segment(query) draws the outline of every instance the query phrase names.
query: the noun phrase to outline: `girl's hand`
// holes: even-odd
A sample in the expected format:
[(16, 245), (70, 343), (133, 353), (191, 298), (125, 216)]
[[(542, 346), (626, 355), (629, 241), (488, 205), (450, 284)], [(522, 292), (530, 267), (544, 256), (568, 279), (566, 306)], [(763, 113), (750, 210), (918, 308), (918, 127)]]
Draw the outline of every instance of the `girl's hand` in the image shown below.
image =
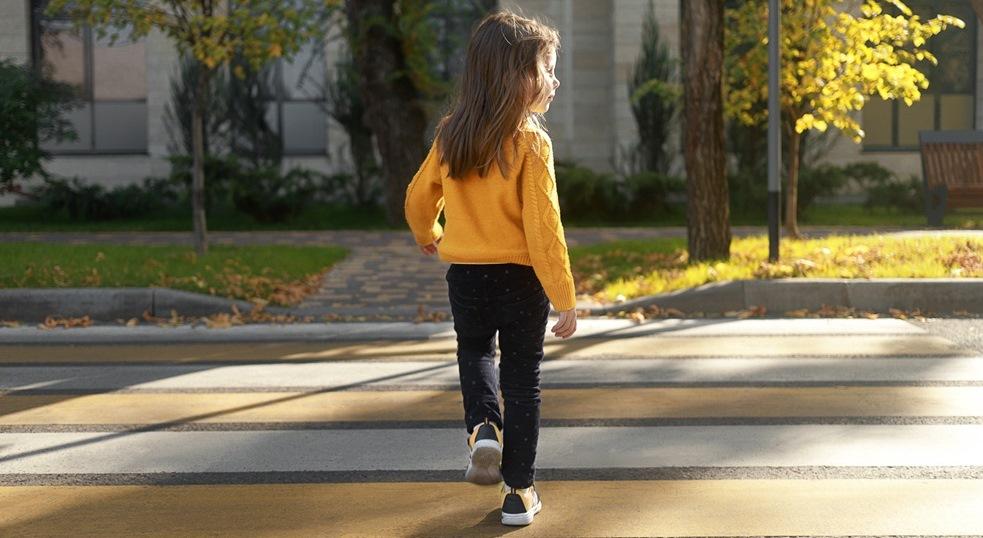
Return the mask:
[(575, 308), (568, 310), (559, 312), (559, 320), (551, 329), (556, 337), (563, 338), (568, 338), (576, 331), (577, 325), (577, 313)]
[(421, 251), (426, 255), (431, 255), (437, 253), (437, 246), (443, 237), (439, 238), (433, 243), (424, 246), (420, 246)]

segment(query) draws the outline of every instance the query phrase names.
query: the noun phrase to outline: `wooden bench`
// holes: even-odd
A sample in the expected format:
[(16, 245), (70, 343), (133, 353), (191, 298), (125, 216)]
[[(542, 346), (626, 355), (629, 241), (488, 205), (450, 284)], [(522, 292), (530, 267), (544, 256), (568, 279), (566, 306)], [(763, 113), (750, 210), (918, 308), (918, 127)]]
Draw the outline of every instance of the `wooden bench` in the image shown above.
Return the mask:
[(919, 131), (919, 137), (925, 192), (925, 209), (929, 226), (942, 226), (944, 213), (947, 208), (983, 207), (983, 131), (971, 130), (953, 130), (951, 131)]

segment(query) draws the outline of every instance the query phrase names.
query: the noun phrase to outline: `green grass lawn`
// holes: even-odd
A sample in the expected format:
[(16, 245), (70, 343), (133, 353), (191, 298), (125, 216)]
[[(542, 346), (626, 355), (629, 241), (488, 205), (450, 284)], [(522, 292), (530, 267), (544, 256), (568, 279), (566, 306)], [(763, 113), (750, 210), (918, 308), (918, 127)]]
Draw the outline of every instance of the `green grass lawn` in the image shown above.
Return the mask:
[[(798, 217), (800, 225), (835, 226), (889, 226), (926, 227), (927, 223), (924, 214), (917, 212), (904, 212), (882, 208), (867, 209), (860, 205), (816, 205)], [(685, 207), (674, 207), (671, 211), (655, 216), (651, 219), (633, 220), (617, 220), (579, 219), (572, 215), (563, 214), (564, 227), (591, 226), (613, 226), (636, 227), (663, 226), (685, 226)], [(944, 219), (944, 226), (948, 228), (969, 229), (983, 229), (983, 209), (961, 209), (948, 212)], [(767, 226), (767, 217), (763, 207), (761, 214), (731, 213), (731, 224), (737, 226)]]
[(781, 244), (780, 261), (774, 264), (767, 262), (768, 244), (767, 235), (732, 240), (730, 261), (688, 264), (685, 239), (632, 240), (570, 248), (571, 262), (579, 293), (588, 293), (600, 299), (614, 302), (619, 294), (627, 299), (697, 286), (716, 281), (797, 277), (857, 278), (918, 277), (983, 277), (983, 240), (957, 237), (928, 237), (898, 238), (883, 236), (835, 236), (821, 239), (783, 240)]
[(261, 299), (279, 305), (292, 305), (319, 288), (320, 274), (347, 256), (347, 249), (339, 247), (287, 246), (241, 246), (213, 245), (204, 257), (198, 258), (190, 247), (169, 246), (69, 245), (33, 243), (5, 243), (0, 246), (0, 288), (48, 287), (165, 287), (245, 300)]
[[(208, 229), (212, 231), (322, 230), (356, 229), (367, 230), (406, 230), (405, 226), (390, 227), (385, 223), (384, 210), (380, 207), (358, 209), (341, 205), (318, 204), (308, 208), (296, 218), (283, 223), (261, 223), (230, 208), (220, 208), (208, 213)], [(191, 231), (190, 211), (171, 211), (148, 215), (142, 218), (92, 222), (78, 222), (61, 215), (52, 215), (32, 206), (0, 207), (0, 231), (13, 232), (75, 231)], [(920, 213), (899, 212), (883, 209), (866, 209), (858, 205), (818, 205), (800, 216), (800, 225), (904, 226), (913, 227), (926, 227), (925, 217)], [(626, 227), (685, 226), (685, 210), (681, 206), (642, 220), (605, 220), (581, 218), (573, 214), (563, 214), (564, 227), (622, 226)], [(983, 228), (983, 210), (961, 210), (945, 215), (945, 226), (950, 228), (975, 229)], [(767, 225), (766, 217), (763, 212), (759, 215), (733, 214), (730, 221), (734, 225)]]
[[(207, 226), (209, 231), (317, 230), (344, 229), (388, 229), (382, 208), (361, 209), (331, 204), (317, 204), (308, 208), (296, 218), (282, 223), (261, 223), (246, 215), (227, 207), (214, 210), (207, 214)], [(74, 221), (63, 215), (51, 215), (39, 208), (27, 206), (0, 207), (0, 231), (18, 232), (73, 231), (192, 231), (191, 211), (164, 211), (137, 219), (125, 219), (90, 222)]]

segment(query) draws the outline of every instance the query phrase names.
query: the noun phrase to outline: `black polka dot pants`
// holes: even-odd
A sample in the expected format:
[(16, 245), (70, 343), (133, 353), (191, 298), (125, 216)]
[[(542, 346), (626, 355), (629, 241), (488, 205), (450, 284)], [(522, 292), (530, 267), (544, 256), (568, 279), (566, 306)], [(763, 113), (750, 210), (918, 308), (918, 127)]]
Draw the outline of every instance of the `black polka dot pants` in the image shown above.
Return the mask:
[[(504, 264), (451, 264), (446, 275), (451, 309), (457, 340), (457, 355), (465, 416), (465, 424), (468, 434), (486, 418), (495, 423), (503, 430), (503, 448), (502, 473), (505, 483), (512, 487), (523, 488), (533, 485), (540, 418), (540, 364), (544, 356), (543, 348), (550, 303), (531, 266), (508, 263)], [(496, 333), (501, 354), (497, 372), (495, 367)], [(504, 402), (504, 421), (499, 404), (499, 391)]]

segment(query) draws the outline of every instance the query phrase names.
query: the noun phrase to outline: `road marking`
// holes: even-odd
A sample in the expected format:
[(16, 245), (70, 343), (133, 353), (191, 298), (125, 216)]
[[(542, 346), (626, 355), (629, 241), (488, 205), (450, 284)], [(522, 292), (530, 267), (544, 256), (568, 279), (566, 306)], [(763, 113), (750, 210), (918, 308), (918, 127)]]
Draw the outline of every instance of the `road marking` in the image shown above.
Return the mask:
[[(140, 424), (170, 422), (284, 422), (383, 421), (461, 421), (463, 412), (461, 391), (353, 392), (183, 393), (117, 393), (70, 396), (40, 395), (0, 396), (0, 425), (61, 424)], [(886, 416), (909, 417), (967, 417), (983, 415), (983, 387), (726, 387), (722, 388), (617, 388), (543, 389), (541, 417), (545, 419), (624, 419), (706, 417), (865, 417)]]
[[(464, 427), (457, 429), (411, 429), (141, 432), (69, 433), (0, 433), (0, 473), (115, 473), (355, 470), (454, 470), (466, 463)], [(567, 469), (687, 466), (798, 466), (805, 465), (860, 466), (892, 465), (921, 466), (983, 465), (983, 425), (769, 425), (541, 428), (538, 443), (537, 467)]]
[[(222, 485), (168, 486), (0, 487), (0, 505), (16, 508), (0, 511), (0, 533), (10, 535), (77, 535), (81, 534), (130, 535), (143, 533), (308, 536), (314, 535), (431, 536), (502, 533), (499, 520), (500, 498), (497, 488), (460, 483), (399, 483)], [(533, 524), (520, 532), (535, 536), (632, 536), (925, 535), (983, 535), (982, 480), (715, 480), (538, 482), (544, 507)]]
[[(172, 365), (54, 366), (0, 366), (0, 390), (67, 392), (121, 390), (186, 391), (230, 391), (397, 390), (431, 388), (460, 390), (457, 362), (412, 361), (408, 362), (343, 362), (233, 365)], [(978, 383), (983, 381), (983, 357), (925, 358), (807, 358), (795, 359), (773, 358), (638, 359), (611, 359), (602, 361), (548, 360), (541, 364), (542, 387), (615, 385), (656, 386), (713, 384), (754, 385), (772, 384), (955, 383)]]
[[(244, 343), (141, 346), (137, 345), (45, 346), (3, 346), (0, 350), (0, 364), (93, 364), (122, 363), (209, 364), (231, 362), (402, 361), (409, 359), (441, 361), (456, 359), (457, 342), (452, 339), (381, 341), (370, 342)], [(911, 334), (832, 338), (826, 335), (722, 336), (710, 338), (703, 336), (650, 336), (630, 338), (600, 338), (548, 339), (544, 346), (546, 357), (584, 360), (623, 357), (812, 357), (830, 355), (865, 357), (927, 356), (932, 357), (966, 356), (972, 353), (943, 338), (926, 334)]]

